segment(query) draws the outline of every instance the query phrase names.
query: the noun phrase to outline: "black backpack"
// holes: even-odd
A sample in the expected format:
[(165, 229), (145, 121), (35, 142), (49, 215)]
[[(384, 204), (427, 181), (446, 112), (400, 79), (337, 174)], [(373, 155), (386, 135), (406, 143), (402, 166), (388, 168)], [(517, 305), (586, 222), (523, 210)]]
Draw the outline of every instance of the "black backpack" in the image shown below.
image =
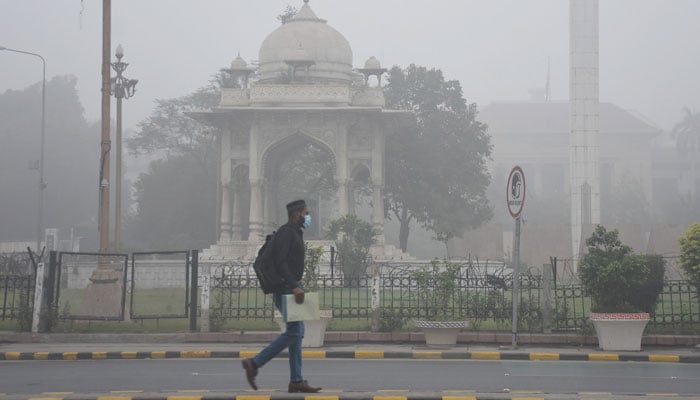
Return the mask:
[(284, 280), (278, 272), (274, 263), (274, 255), (272, 251), (272, 243), (274, 239), (275, 231), (271, 234), (267, 235), (264, 243), (259, 250), (253, 265), (254, 270), (257, 276), (261, 288), (265, 294), (284, 291)]

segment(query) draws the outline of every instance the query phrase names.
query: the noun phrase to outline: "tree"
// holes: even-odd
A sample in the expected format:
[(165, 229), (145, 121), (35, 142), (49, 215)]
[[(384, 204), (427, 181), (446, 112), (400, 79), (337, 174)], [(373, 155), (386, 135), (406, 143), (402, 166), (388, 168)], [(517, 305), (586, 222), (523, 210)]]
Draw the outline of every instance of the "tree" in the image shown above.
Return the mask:
[(200, 123), (188, 116), (187, 112), (210, 109), (218, 105), (221, 93), (218, 84), (212, 84), (191, 94), (174, 99), (156, 100), (156, 107), (150, 116), (139, 124), (134, 136), (126, 140), (127, 146), (133, 154), (144, 154), (161, 153), (166, 157), (172, 155), (195, 154), (197, 159), (203, 160), (210, 157), (213, 151), (216, 151), (217, 129)]
[(136, 214), (129, 216), (125, 225), (127, 233), (125, 241), (132, 247), (147, 248), (151, 250), (170, 250), (180, 248), (200, 248), (215, 241), (216, 209), (218, 158), (218, 132), (215, 128), (204, 125), (187, 116), (186, 112), (212, 108), (218, 104), (220, 93), (218, 75), (212, 84), (193, 93), (179, 98), (156, 101), (157, 106), (149, 117), (139, 124), (135, 135), (127, 141), (127, 145), (134, 154), (159, 154), (163, 157), (152, 162), (148, 172), (141, 174), (135, 184), (137, 208)]
[(216, 198), (217, 186), (212, 174), (216, 169), (217, 158), (209, 159), (206, 166), (202, 166), (193, 152), (151, 162), (148, 173), (142, 173), (135, 184), (136, 214), (129, 217), (126, 224), (128, 234), (125, 241), (129, 247), (141, 250), (176, 250), (192, 248), (202, 248), (216, 241), (215, 232), (212, 228), (216, 223)]
[(388, 108), (410, 110), (415, 114), (415, 123), (387, 137), (385, 205), (387, 217), (395, 217), (400, 222), (399, 241), (401, 249), (406, 251), (411, 224), (414, 220), (435, 233), (437, 239), (443, 241), (460, 234), (467, 228), (476, 227), (491, 217), (492, 213), (488, 203), (486, 192), (490, 179), (485, 163), (491, 152), (490, 140), (485, 125), (476, 120), (477, 108), (475, 104), (467, 104), (459, 82), (455, 80), (446, 81), (440, 69), (430, 69), (412, 64), (405, 69), (394, 67), (389, 73), (389, 82), (385, 89)]
[[(46, 87), (46, 113), (45, 164), (44, 215), (43, 224), (45, 228), (59, 228), (63, 237), (72, 228), (76, 228), (75, 235), (96, 239), (96, 221), (98, 200), (99, 128), (85, 120), (76, 87), (78, 79), (73, 76), (57, 76), (48, 81)], [(41, 81), (17, 92), (10, 89), (0, 95), (0, 178), (2, 185), (0, 192), (0, 241), (34, 241), (36, 234), (38, 183), (38, 164), (40, 140), (41, 102)], [(84, 247), (92, 245), (89, 240), (82, 243)]]
[(700, 223), (694, 223), (686, 230), (685, 235), (679, 238), (679, 243), (681, 252), (680, 257), (680, 265), (687, 277), (696, 288), (700, 291)]
[(289, 5), (287, 5), (285, 9), (282, 13), (277, 16), (277, 20), (282, 24), (286, 24), (288, 22), (298, 13), (298, 9), (296, 7)]

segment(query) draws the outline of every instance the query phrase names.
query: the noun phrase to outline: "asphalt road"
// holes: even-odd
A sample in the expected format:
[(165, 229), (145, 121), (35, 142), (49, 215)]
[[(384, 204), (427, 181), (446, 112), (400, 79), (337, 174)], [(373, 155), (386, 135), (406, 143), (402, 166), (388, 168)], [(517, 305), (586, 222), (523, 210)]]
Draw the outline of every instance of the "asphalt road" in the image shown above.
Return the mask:
[[(680, 364), (619, 362), (515, 361), (433, 360), (312, 360), (304, 360), (305, 377), (312, 384), (331, 390), (354, 391), (405, 390), (424, 392), (454, 390), (473, 390), (478, 392), (501, 393), (505, 391), (535, 391), (550, 393), (610, 392), (616, 394), (677, 393), (683, 395), (700, 395), (700, 364)], [(150, 392), (196, 390), (229, 391), (238, 392), (249, 389), (238, 359), (190, 360), (186, 359), (156, 360), (69, 361), (0, 361), (0, 392), (8, 395), (52, 392), (99, 393), (136, 390)], [(259, 372), (258, 383), (261, 389), (285, 390), (288, 379), (288, 365), (286, 360), (275, 359)]]

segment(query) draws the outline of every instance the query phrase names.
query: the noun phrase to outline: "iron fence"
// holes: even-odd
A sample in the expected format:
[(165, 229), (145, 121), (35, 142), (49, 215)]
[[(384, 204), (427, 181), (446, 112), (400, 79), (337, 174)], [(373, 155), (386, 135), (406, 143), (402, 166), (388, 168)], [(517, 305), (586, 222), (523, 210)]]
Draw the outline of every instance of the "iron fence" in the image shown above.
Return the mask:
[(259, 283), (250, 263), (245, 261), (231, 261), (211, 267), (210, 286), (210, 315), (215, 319), (230, 320), (272, 319), (274, 314), (274, 306), (271, 295), (265, 295), (259, 287)]
[[(379, 284), (381, 324), (401, 324), (412, 318), (429, 318), (434, 311), (430, 297), (436, 296), (435, 281), (428, 287), (420, 286), (413, 272), (430, 266), (432, 264), (413, 264), (399, 265), (381, 265), (378, 275), (365, 274), (347, 279), (343, 274), (320, 273), (315, 282), (307, 282), (307, 290), (318, 292), (321, 309), (331, 309), (334, 318), (344, 320), (368, 320), (373, 317), (372, 298), (373, 284)], [(512, 274), (503, 266), (486, 268), (474, 263), (461, 264), (454, 292), (441, 313), (444, 317), (457, 320), (469, 320), (477, 327), (490, 323), (502, 328), (509, 324), (512, 307)], [(275, 312), (271, 295), (264, 295), (259, 288), (258, 282), (248, 263), (226, 263), (212, 269), (211, 284), (211, 301), (210, 312), (215, 318), (239, 320), (262, 319), (272, 319)], [(533, 331), (540, 328), (542, 314), (540, 309), (542, 285), (542, 277), (526, 273), (521, 276), (520, 304), (522, 328)]]
[(650, 322), (652, 326), (667, 329), (674, 331), (682, 330), (700, 325), (700, 294), (695, 287), (687, 281), (679, 280), (667, 281), (657, 303), (657, 309)]
[[(377, 276), (367, 274), (348, 280), (341, 274), (320, 273), (313, 289), (319, 293), (321, 308), (332, 310), (332, 317), (343, 320), (369, 320), (373, 317), (372, 300), (373, 282), (379, 286), (380, 322), (387, 329), (396, 328), (411, 319), (429, 318), (431, 311), (420, 291), (435, 295), (435, 286), (420, 287), (413, 272), (427, 266), (414, 264), (400, 265), (382, 265)], [(441, 314), (449, 319), (469, 321), (473, 329), (509, 330), (511, 323), (513, 291), (512, 275), (507, 268), (489, 268), (465, 262), (461, 266), (455, 289)], [(580, 331), (586, 327), (592, 301), (581, 285), (570, 279), (545, 285), (543, 276), (527, 270), (520, 277), (519, 310), (519, 330), (523, 332), (541, 332), (544, 326), (544, 307), (551, 309), (549, 326), (555, 331)], [(220, 318), (237, 320), (270, 319), (275, 315), (271, 295), (263, 295), (254, 274), (247, 263), (229, 264), (216, 268), (212, 276), (212, 299), (211, 312)], [(685, 280), (667, 280), (649, 326), (658, 331), (680, 332), (700, 328), (700, 303), (697, 290)], [(547, 286), (551, 287), (551, 295), (546, 297), (544, 291)], [(545, 297), (550, 299), (547, 305)]]
[(554, 326), (557, 331), (577, 331), (585, 326), (590, 310), (590, 297), (586, 295), (584, 288), (579, 284), (567, 284), (563, 285), (559, 284), (554, 289), (554, 301), (553, 308), (554, 314), (553, 318), (554, 322)]
[(30, 275), (0, 275), (0, 299), (2, 302), (2, 309), (0, 315), (0, 320), (18, 320), (24, 318), (31, 318), (32, 313), (35, 281), (34, 277)]
[(31, 319), (34, 299), (35, 277), (35, 272), (28, 254), (20, 253), (0, 254), (0, 320), (5, 321), (9, 320), (18, 321), (25, 324), (31, 323)]
[(129, 283), (129, 313), (131, 319), (155, 319), (188, 318), (190, 301), (191, 285), (191, 262), (190, 251), (173, 251), (169, 252), (145, 252), (131, 253), (131, 267), (127, 279)]

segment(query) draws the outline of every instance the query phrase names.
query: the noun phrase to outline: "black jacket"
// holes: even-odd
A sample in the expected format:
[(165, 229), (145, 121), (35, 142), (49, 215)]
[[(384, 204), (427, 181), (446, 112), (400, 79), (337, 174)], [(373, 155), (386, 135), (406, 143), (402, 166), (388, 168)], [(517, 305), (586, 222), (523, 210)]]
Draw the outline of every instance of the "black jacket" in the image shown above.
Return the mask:
[(299, 282), (302, 278), (304, 270), (305, 252), (303, 237), (303, 232), (300, 226), (291, 223), (287, 223), (279, 228), (274, 237), (272, 245), (272, 254), (274, 254), (274, 264), (280, 275), (285, 281), (285, 286), (289, 289), (293, 289), (300, 286)]

